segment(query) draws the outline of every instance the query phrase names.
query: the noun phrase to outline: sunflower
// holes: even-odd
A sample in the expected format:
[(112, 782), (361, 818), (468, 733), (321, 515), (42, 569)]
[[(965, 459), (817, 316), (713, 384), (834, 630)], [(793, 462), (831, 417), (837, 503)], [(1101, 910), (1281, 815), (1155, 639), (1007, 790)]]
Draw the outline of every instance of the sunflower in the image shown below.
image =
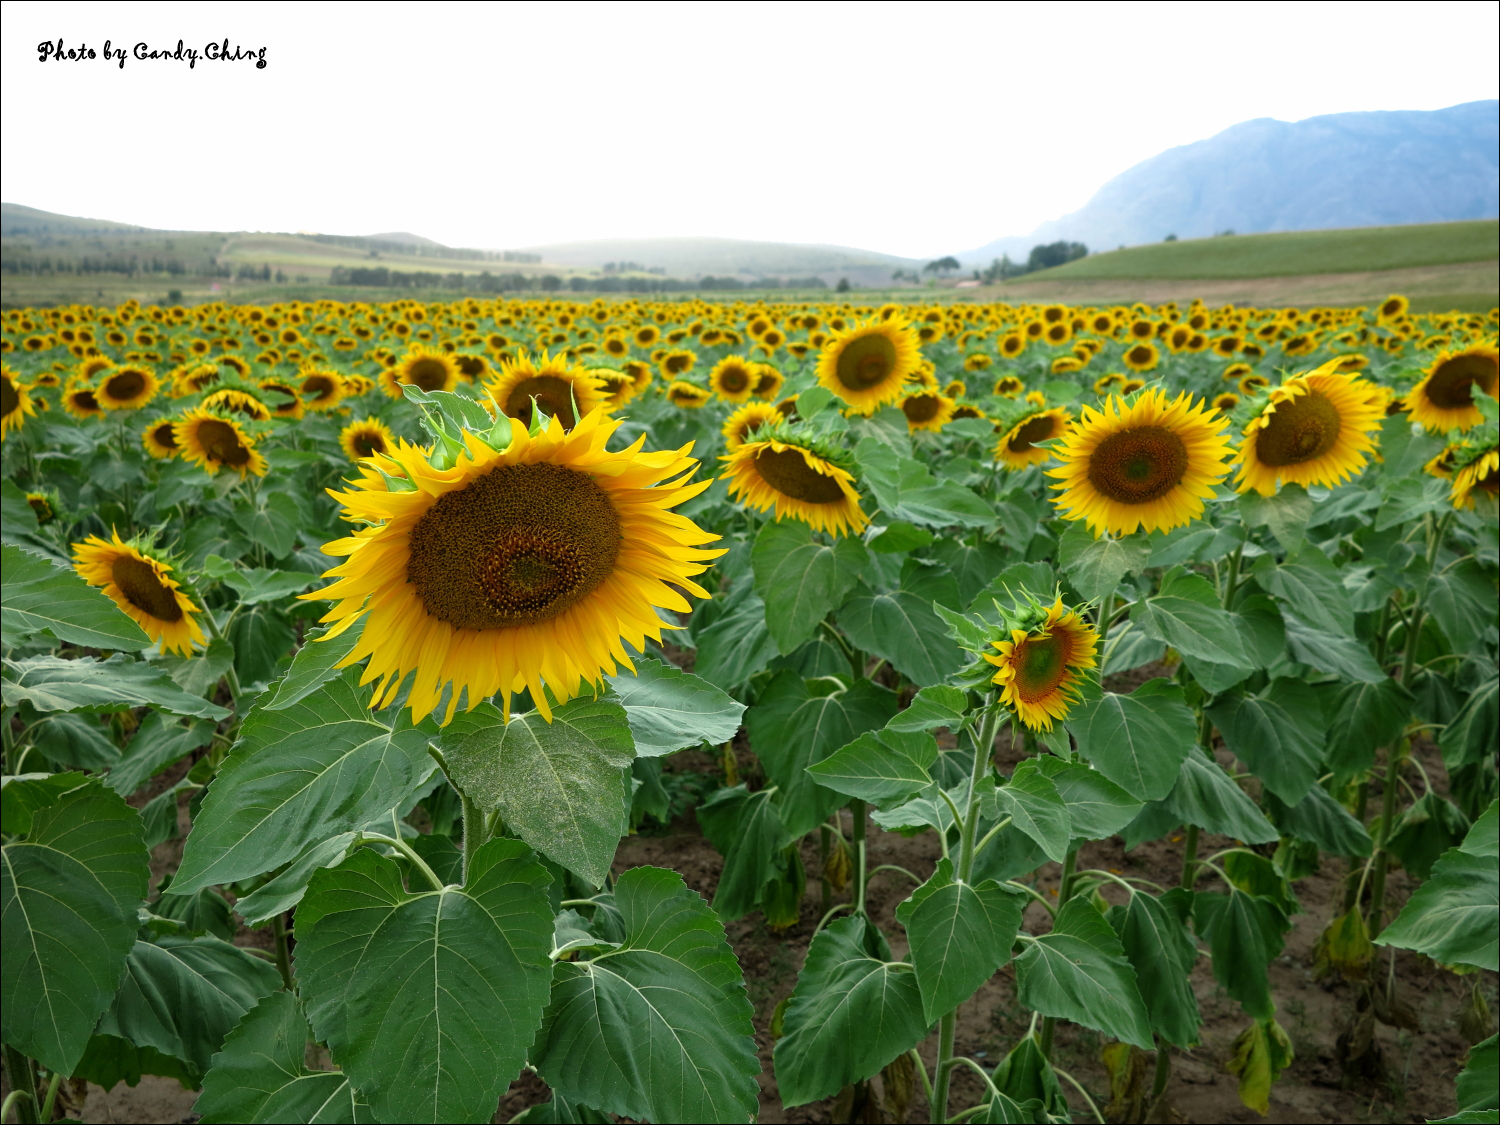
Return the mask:
[(0, 441), (13, 428), (19, 431), (27, 417), (34, 417), (36, 412), (35, 404), (28, 392), (29, 385), (20, 382), (15, 372), (8, 368), (2, 368), (0, 372)]
[(631, 335), (634, 343), (638, 348), (644, 349), (652, 347), (660, 338), (660, 332), (655, 324), (645, 324), (634, 329)]
[(917, 369), (920, 358), (917, 335), (903, 317), (893, 315), (889, 320), (874, 319), (861, 322), (836, 333), (828, 342), (819, 357), (817, 375), (820, 384), (847, 402), (857, 413), (867, 416), (900, 398), (908, 375)]
[(272, 417), (270, 408), (256, 396), (248, 392), (231, 388), (225, 388), (211, 393), (204, 398), (201, 404), (203, 408), (222, 413), (228, 412), (238, 414), (255, 421), (267, 421)]
[(1117, 373), (1109, 373), (1095, 380), (1093, 384), (1093, 389), (1095, 394), (1102, 397), (1122, 387), (1126, 381), (1124, 375)]
[(751, 397), (756, 385), (756, 368), (762, 366), (738, 356), (728, 356), (716, 363), (709, 376), (710, 387), (722, 398), (733, 403), (744, 403)]
[(78, 364), (75, 370), (76, 377), (80, 380), (87, 381), (92, 381), (96, 376), (114, 366), (113, 362), (106, 357), (99, 355), (88, 357)]
[(1148, 341), (1142, 341), (1131, 345), (1125, 351), (1122, 357), (1123, 364), (1135, 372), (1149, 372), (1159, 365), (1160, 358), (1158, 350), (1154, 344)]
[(1035, 444), (1061, 437), (1066, 433), (1071, 417), (1066, 408), (1057, 407), (1048, 410), (1034, 411), (1025, 415), (1006, 430), (995, 448), (996, 458), (1012, 470), (1019, 470), (1033, 464), (1041, 464), (1052, 458), (1052, 451)]
[(191, 656), (195, 644), (207, 644), (207, 638), (193, 616), (203, 611), (180, 590), (179, 582), (170, 576), (174, 566), (134, 543), (122, 541), (115, 530), (109, 542), (95, 535), (73, 545), (75, 570), (89, 584), (100, 588), (160, 646), (163, 652), (176, 652), (186, 657)]
[(600, 388), (605, 398), (605, 404), (608, 410), (612, 411), (622, 408), (636, 393), (635, 383), (631, 376), (621, 371), (609, 368), (597, 368), (589, 368), (590, 374), (600, 381)]
[(1052, 730), (1053, 721), (1065, 719), (1074, 703), (1079, 699), (1086, 669), (1096, 668), (1097, 635), (1092, 625), (1075, 612), (1065, 609), (1059, 597), (1031, 629), (1012, 629), (1008, 640), (991, 642), (998, 655), (983, 654), (984, 660), (998, 668), (991, 682), (1001, 687), (1001, 702), (1011, 707), (1029, 730)]
[(504, 413), (528, 426), (532, 424), (533, 404), (545, 415), (559, 418), (565, 429), (571, 429), (578, 419), (608, 405), (604, 383), (587, 369), (572, 364), (561, 354), (551, 357), (543, 351), (534, 362), (528, 353), (522, 352), (518, 358), (503, 362), (499, 375), (486, 386), (489, 394)]
[(1224, 391), (1213, 398), (1213, 408), (1227, 414), (1236, 408), (1241, 401), (1239, 396), (1232, 392)]
[(948, 395), (926, 390), (903, 397), (897, 404), (906, 416), (909, 432), (920, 430), (938, 432), (952, 418), (956, 400)]
[(976, 406), (970, 403), (959, 403), (954, 409), (952, 419), (957, 420), (968, 418), (987, 420), (987, 415)]
[(65, 412), (81, 419), (93, 416), (103, 416), (104, 410), (93, 387), (74, 383), (64, 391), (62, 398)]
[(429, 348), (420, 343), (414, 345), (394, 366), (386, 369), (380, 380), (383, 391), (389, 398), (403, 398), (403, 385), (413, 385), (426, 392), (441, 391), (452, 391), (460, 375), (460, 369), (455, 357), (442, 351)]
[(956, 399), (961, 398), (967, 393), (967, 388), (964, 382), (959, 379), (953, 379), (944, 387), (942, 393)]
[(1269, 384), (1269, 380), (1264, 376), (1252, 373), (1241, 377), (1236, 385), (1241, 395), (1252, 396), (1265, 389)]
[(729, 464), (721, 479), (728, 479), (730, 496), (742, 496), (745, 502), (759, 511), (774, 510), (777, 521), (787, 515), (833, 535), (861, 533), (869, 521), (859, 506), (859, 498), (852, 473), (803, 445), (777, 438), (744, 443), (721, 459)]
[(1120, 391), (1122, 395), (1130, 395), (1140, 390), (1145, 387), (1146, 381), (1137, 377), (1133, 378), (1125, 379), (1121, 386)]
[(1405, 397), (1403, 405), (1413, 420), (1419, 422), (1430, 432), (1463, 431), (1479, 424), (1484, 419), (1474, 400), (1475, 389), (1494, 397), (1500, 391), (1500, 350), (1493, 344), (1478, 344), (1465, 349), (1443, 351), (1426, 371), (1423, 377)]
[(712, 395), (710, 391), (693, 383), (683, 380), (675, 380), (666, 389), (666, 398), (674, 405), (684, 409), (700, 409), (711, 400)]
[(250, 362), (238, 354), (229, 353), (220, 356), (218, 362), (219, 366), (228, 368), (241, 378), (248, 379), (252, 372), (252, 366)]
[(1500, 496), (1500, 448), (1492, 446), (1478, 455), (1454, 473), (1450, 496), (1454, 508), (1475, 508), (1476, 495), (1486, 496), (1491, 512)]
[(1377, 317), (1377, 324), (1388, 324), (1405, 316), (1409, 308), (1409, 301), (1406, 297), (1399, 295), (1391, 295), (1379, 306)]
[(772, 365), (764, 363), (756, 363), (752, 365), (755, 378), (752, 394), (756, 397), (768, 401), (773, 399), (780, 393), (786, 378)]
[(1026, 334), (1014, 331), (1003, 334), (998, 341), (998, 349), (1001, 355), (1007, 358), (1015, 358), (1025, 351), (1028, 341)]
[(1031, 406), (1042, 407), (1046, 405), (1046, 397), (1044, 393), (1040, 391), (1030, 391), (1024, 397), (1024, 401)]
[(53, 497), (45, 492), (27, 492), (25, 496), (26, 502), (35, 515), (38, 525), (45, 525), (52, 522), (56, 517), (56, 505)]
[(313, 367), (304, 367), (299, 374), (297, 389), (306, 409), (315, 412), (326, 412), (335, 409), (349, 390), (345, 377), (337, 371)]
[(269, 407), (275, 417), (299, 420), (304, 416), (305, 410), (304, 405), (294, 385), (278, 379), (265, 379), (256, 384), (260, 390), (285, 396), (288, 401)]
[(1132, 404), (1112, 395), (1101, 412), (1085, 405), (1081, 421), (1072, 425), (1057, 453), (1063, 464), (1047, 473), (1061, 482), (1052, 486), (1063, 494), (1053, 500), (1065, 519), (1083, 519), (1096, 536), (1103, 531), (1124, 535), (1143, 527), (1148, 531), (1169, 531), (1202, 515), (1204, 503), (1229, 471), (1223, 460), (1232, 450), (1222, 434), (1229, 422), (1199, 402), (1195, 405), (1185, 391), (1170, 402), (1158, 387), (1140, 393)]
[(666, 352), (661, 358), (659, 362), (662, 374), (665, 379), (675, 379), (689, 372), (694, 366), (696, 362), (696, 353), (690, 350), (682, 349), (675, 349)]
[(220, 368), (215, 364), (211, 363), (183, 364), (171, 372), (169, 393), (176, 399), (200, 392), (220, 379)]
[(782, 419), (782, 415), (775, 406), (765, 403), (752, 402), (744, 405), (732, 412), (726, 420), (721, 430), (726, 442), (726, 449), (732, 452), (744, 444), (752, 434), (764, 426), (778, 424)]
[(966, 372), (975, 373), (988, 369), (993, 364), (993, 357), (986, 353), (980, 352), (969, 353), (965, 358), (963, 366)]
[(142, 433), (143, 446), (151, 457), (160, 460), (170, 459), (175, 456), (179, 451), (174, 432), (175, 420), (171, 418), (164, 418), (156, 421), (147, 426)]
[(998, 396), (1009, 398), (1017, 398), (1024, 390), (1024, 383), (1020, 378), (1014, 375), (1004, 375), (997, 379), (993, 387), (993, 393)]
[(700, 548), (717, 538), (669, 509), (704, 491), (712, 481), (685, 484), (697, 463), (682, 451), (642, 452), (644, 437), (622, 452), (610, 453), (605, 444), (620, 424), (595, 409), (569, 431), (555, 415), (535, 434), (515, 425), (507, 448), (496, 449), (466, 432), (466, 450), (450, 470), (433, 469), (424, 450), (401, 441), (377, 461), (388, 475), (409, 480), (413, 490), (388, 492), (383, 479), (336, 493), (346, 517), (369, 525), (323, 550), (348, 559), (325, 574), (337, 582), (302, 597), (336, 602), (323, 619), (341, 630), (366, 614), (361, 637), (341, 665), (369, 659), (362, 683), (377, 682), (371, 707), (388, 706), (410, 673), (416, 672), (409, 697), (414, 722), (439, 709), (447, 688), (444, 724), (464, 697), (469, 708), (497, 692), (508, 716), (511, 695), (525, 688), (544, 717), (605, 674), (632, 667), (624, 645), (643, 651), (647, 635), (660, 642), (663, 624), (654, 607), (686, 612), (692, 608), (679, 591), (708, 596), (691, 578), (722, 552)]
[(255, 441), (241, 429), (239, 423), (200, 406), (185, 413), (174, 425), (173, 436), (184, 459), (201, 467), (212, 476), (225, 466), (238, 472), (242, 480), (248, 475), (265, 476), (268, 467), (266, 460), (255, 448)]
[(1423, 465), (1423, 469), (1426, 474), (1442, 479), (1452, 479), (1456, 470), (1455, 463), (1458, 457), (1463, 451), (1463, 446), (1459, 444), (1450, 444)]
[(1237, 362), (1228, 365), (1222, 373), (1223, 380), (1227, 382), (1233, 382), (1253, 373), (1253, 369), (1249, 363)]
[(340, 431), (339, 444), (350, 460), (357, 462), (381, 454), (389, 454), (396, 444), (394, 436), (385, 424), (374, 418), (368, 418), (350, 423)]
[(1074, 373), (1082, 369), (1084, 363), (1075, 354), (1057, 357), (1052, 363), (1050, 369), (1051, 373), (1057, 375)]

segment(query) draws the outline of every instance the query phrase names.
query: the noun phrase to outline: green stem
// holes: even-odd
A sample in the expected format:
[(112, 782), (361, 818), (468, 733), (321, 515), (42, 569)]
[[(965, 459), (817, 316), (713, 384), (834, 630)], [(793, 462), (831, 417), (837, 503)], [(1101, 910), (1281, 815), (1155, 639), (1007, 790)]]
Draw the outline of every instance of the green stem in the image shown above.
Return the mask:
[[(1348, 871), (1346, 877), (1346, 887), (1343, 911), (1346, 914), (1355, 907), (1357, 899), (1357, 888), (1364, 865), (1358, 857), (1349, 857), (1348, 862)], [(1354, 818), (1363, 826), (1367, 813), (1369, 783), (1367, 779), (1360, 782), (1357, 792), (1357, 805)]]
[(272, 925), (275, 944), (275, 963), (282, 978), (285, 989), (290, 992), (295, 992), (295, 986), (290, 959), (288, 937), (284, 913), (276, 913), (272, 919)]
[(1240, 584), (1243, 546), (1241, 544), (1230, 557), (1222, 602), (1226, 609), (1231, 609)]
[(924, 1094), (930, 1107), (933, 1103), (933, 1087), (925, 1066), (917, 1049), (913, 1047), (908, 1054), (920, 1079)]
[(937, 1122), (946, 1122), (948, 1118), (948, 1101), (952, 1068), (957, 1008), (941, 1018), (939, 1030), (938, 1061), (934, 1077), (934, 1087), (932, 1099), (932, 1121)]
[(1156, 1062), (1151, 1094), (1151, 1099), (1153, 1103), (1162, 1095), (1170, 1079), (1171, 1071), (1171, 1061), (1169, 1048), (1165, 1041), (1158, 1036), (1156, 1040)]
[(850, 806), (853, 822), (854, 859), (855, 863), (854, 880), (854, 912), (862, 917), (866, 915), (867, 856), (866, 845), (867, 805), (863, 800), (851, 799)]
[(15, 1096), (14, 1106), (17, 1121), (26, 1125), (35, 1125), (39, 1120), (32, 1061), (7, 1043), (3, 1049), (5, 1075)]
[(47, 1092), (41, 1111), (40, 1118), (41, 1122), (50, 1122), (52, 1117), (58, 1091), (63, 1077), (60, 1072), (54, 1072), (49, 1080)]
[(379, 843), (393, 848), (398, 851), (424, 875), (433, 889), (441, 892), (446, 886), (427, 863), (402, 839), (389, 837), (382, 834), (363, 832), (356, 839), (356, 846), (363, 843)]
[(1399, 770), (1408, 744), (1406, 739), (1402, 739), (1390, 748), (1383, 789), (1381, 821), (1371, 888), (1371, 902), (1368, 926), (1371, 939), (1379, 935), (1383, 925), (1384, 899), (1388, 866), (1388, 854), (1386, 847), (1391, 834), (1391, 823), (1395, 816), (1398, 788)]
[(460, 790), (463, 821), (463, 862), (462, 873), (465, 886), (468, 882), (469, 873), (475, 855), (483, 842), (485, 818), (481, 808)]
[(1199, 840), (1199, 826), (1189, 824), (1185, 833), (1181, 880), (1179, 885), (1190, 892), (1196, 880), (1198, 864), (1197, 855)]
[[(237, 701), (241, 693), (241, 686), (232, 659), (225, 674), (231, 697), (232, 708), (238, 713)], [(213, 611), (209, 610), (202, 615), (206, 620), (213, 638), (228, 643), (220, 629)]]

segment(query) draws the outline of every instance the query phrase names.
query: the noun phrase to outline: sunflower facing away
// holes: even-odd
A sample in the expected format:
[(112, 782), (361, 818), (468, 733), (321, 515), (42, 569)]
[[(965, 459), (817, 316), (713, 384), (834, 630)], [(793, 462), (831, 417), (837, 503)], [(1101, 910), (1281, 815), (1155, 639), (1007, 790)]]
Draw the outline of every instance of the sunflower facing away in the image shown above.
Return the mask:
[(782, 420), (782, 416), (775, 406), (768, 403), (748, 403), (732, 412), (726, 420), (721, 431), (726, 441), (726, 449), (732, 452), (749, 440), (751, 435), (764, 426), (777, 424)]
[(363, 632), (342, 666), (370, 658), (361, 682), (377, 684), (371, 706), (388, 706), (409, 673), (416, 672), (409, 698), (415, 722), (436, 710), (449, 687), (444, 723), (465, 694), (468, 708), (498, 692), (508, 715), (511, 695), (527, 687), (538, 710), (550, 720), (548, 692), (561, 704), (621, 665), (632, 668), (621, 640), (642, 651), (647, 635), (659, 641), (663, 625), (654, 606), (685, 612), (692, 608), (674, 586), (701, 598), (709, 596), (691, 579), (723, 551), (700, 548), (717, 538), (669, 509), (704, 491), (712, 481), (685, 484), (696, 463), (684, 451), (642, 452), (643, 438), (617, 454), (605, 448), (619, 423), (594, 410), (569, 432), (555, 415), (535, 435), (516, 425), (506, 449), (495, 449), (466, 433), (467, 450), (450, 470), (433, 469), (424, 450), (403, 442), (375, 460), (391, 477), (405, 477), (415, 488), (394, 493), (368, 478), (334, 497), (343, 503), (345, 517), (370, 524), (323, 550), (347, 560), (326, 573), (337, 582), (302, 597), (337, 602), (323, 618), (342, 630), (364, 614)]
[(551, 357), (543, 351), (535, 362), (524, 351), (518, 358), (502, 363), (500, 374), (487, 385), (490, 396), (504, 413), (528, 428), (532, 423), (533, 405), (548, 417), (558, 418), (565, 429), (571, 429), (579, 418), (607, 405), (604, 384), (584, 367), (571, 365), (563, 355)]
[(453, 356), (417, 344), (394, 366), (383, 372), (380, 379), (384, 393), (395, 400), (403, 397), (402, 385), (413, 385), (426, 392), (441, 391), (452, 391), (459, 378), (459, 367)]
[(1280, 483), (1334, 487), (1360, 471), (1376, 448), (1370, 435), (1378, 429), (1384, 417), (1383, 405), (1368, 382), (1338, 371), (1337, 359), (1310, 372), (1292, 377), (1270, 393), (1268, 402), (1245, 428), (1243, 441), (1233, 460), (1240, 465), (1234, 484), (1241, 492), (1253, 489), (1266, 497), (1274, 494)]
[(1471, 429), (1482, 421), (1482, 414), (1474, 402), (1475, 388), (1493, 397), (1500, 388), (1500, 351), (1494, 344), (1480, 344), (1456, 351), (1443, 351), (1405, 398), (1404, 405), (1412, 419), (1420, 423), (1430, 432), (1445, 432)]
[(859, 506), (859, 496), (851, 473), (803, 446), (777, 438), (747, 442), (720, 459), (729, 465), (721, 479), (728, 479), (730, 496), (741, 496), (747, 504), (760, 511), (774, 510), (778, 521), (787, 515), (833, 535), (861, 533), (869, 521)]
[(180, 590), (179, 584), (171, 575), (173, 566), (131, 542), (122, 541), (114, 530), (109, 542), (95, 535), (73, 546), (76, 572), (89, 584), (100, 588), (161, 647), (162, 651), (191, 656), (194, 644), (206, 644), (207, 638), (193, 616), (202, 610)]
[(780, 393), (786, 378), (772, 365), (764, 363), (754, 363), (753, 367), (755, 381), (752, 391), (754, 396), (767, 401), (775, 399)]
[(1063, 464), (1047, 473), (1061, 482), (1052, 486), (1062, 493), (1053, 500), (1065, 519), (1084, 519), (1093, 533), (1131, 534), (1138, 529), (1168, 531), (1201, 516), (1205, 501), (1229, 471), (1223, 460), (1232, 450), (1222, 434), (1229, 422), (1183, 392), (1170, 402), (1158, 387), (1142, 392), (1131, 405), (1112, 395), (1101, 411), (1084, 405), (1081, 420), (1071, 426), (1056, 454)]
[(255, 442), (237, 423), (200, 406), (185, 413), (174, 425), (173, 432), (176, 444), (184, 459), (199, 466), (213, 476), (226, 467), (239, 473), (242, 480), (248, 475), (265, 476), (268, 466), (266, 460), (255, 448)]
[(248, 392), (231, 388), (227, 388), (209, 393), (200, 404), (205, 409), (221, 412), (232, 412), (256, 421), (268, 421), (271, 417), (271, 409), (256, 396)]
[(984, 659), (998, 669), (991, 681), (1001, 688), (1001, 698), (1031, 730), (1052, 730), (1053, 721), (1064, 719), (1079, 696), (1085, 670), (1096, 667), (1097, 638), (1093, 626), (1076, 613), (1065, 609), (1059, 597), (1045, 612), (1045, 617), (1029, 630), (1012, 628), (1009, 639), (992, 643), (998, 655), (984, 654)]
[(36, 412), (35, 405), (28, 392), (28, 385), (20, 382), (15, 373), (8, 368), (0, 370), (0, 441), (14, 428), (19, 431), (26, 417), (34, 417)]
[(860, 323), (834, 335), (823, 349), (817, 365), (817, 376), (820, 384), (847, 402), (858, 413), (867, 416), (902, 397), (905, 380), (916, 370), (920, 361), (919, 340), (905, 319), (893, 315), (889, 320), (873, 320)]
[(85, 385), (73, 384), (66, 389), (62, 397), (65, 411), (69, 414), (80, 419), (92, 416), (102, 416), (104, 411), (93, 388)]
[(339, 444), (351, 461), (358, 461), (380, 454), (387, 454), (396, 446), (394, 436), (385, 424), (373, 417), (353, 422), (343, 428), (339, 436)]
[(1059, 407), (1031, 412), (1014, 423), (1003, 435), (995, 449), (996, 458), (1012, 470), (1019, 470), (1034, 464), (1041, 464), (1053, 458), (1052, 450), (1035, 444), (1064, 436), (1071, 418), (1066, 408)]
[(716, 364), (709, 374), (709, 386), (723, 399), (736, 404), (746, 402), (754, 391), (757, 381), (755, 369), (760, 365), (739, 356), (727, 356)]

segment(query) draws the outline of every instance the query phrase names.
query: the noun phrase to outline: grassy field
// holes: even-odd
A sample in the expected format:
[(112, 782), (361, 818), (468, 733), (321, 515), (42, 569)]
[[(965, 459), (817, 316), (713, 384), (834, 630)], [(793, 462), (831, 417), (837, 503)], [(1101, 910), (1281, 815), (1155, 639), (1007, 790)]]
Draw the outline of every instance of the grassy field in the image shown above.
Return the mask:
[(1028, 278), (1028, 282), (1041, 279), (1062, 280), (1129, 279), (1133, 280), (1278, 278), (1320, 274), (1373, 272), (1496, 260), (1500, 255), (1500, 220), (1243, 235), (1145, 245), (1093, 255)]

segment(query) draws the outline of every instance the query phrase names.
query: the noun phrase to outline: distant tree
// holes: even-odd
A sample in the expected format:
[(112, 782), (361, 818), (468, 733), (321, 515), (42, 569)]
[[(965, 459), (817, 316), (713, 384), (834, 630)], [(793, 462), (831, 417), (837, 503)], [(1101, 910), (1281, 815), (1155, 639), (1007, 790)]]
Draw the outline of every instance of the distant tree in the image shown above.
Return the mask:
[(961, 264), (952, 256), (947, 256), (940, 259), (928, 262), (923, 268), (923, 272), (930, 273), (937, 273), (945, 277), (950, 273), (961, 268)]
[(176, 306), (182, 304), (182, 290), (174, 288), (168, 291), (167, 299), (169, 306)]
[(1164, 239), (1165, 242), (1173, 242), (1178, 241), (1178, 236), (1174, 233), (1169, 233)]
[(1226, 229), (1215, 233), (1214, 237), (1228, 237), (1235, 236), (1236, 232), (1233, 228), (1228, 228)]
[(550, 292), (556, 291), (562, 287), (562, 279), (554, 275), (543, 275), (539, 280), (542, 290)]
[(852, 289), (849, 280), (846, 278), (840, 278), (834, 290), (841, 293), (848, 292)]
[(1077, 242), (1058, 241), (1050, 244), (1034, 246), (1031, 251), (1024, 272), (1033, 272), (1058, 266), (1087, 256), (1088, 250), (1085, 244)]

